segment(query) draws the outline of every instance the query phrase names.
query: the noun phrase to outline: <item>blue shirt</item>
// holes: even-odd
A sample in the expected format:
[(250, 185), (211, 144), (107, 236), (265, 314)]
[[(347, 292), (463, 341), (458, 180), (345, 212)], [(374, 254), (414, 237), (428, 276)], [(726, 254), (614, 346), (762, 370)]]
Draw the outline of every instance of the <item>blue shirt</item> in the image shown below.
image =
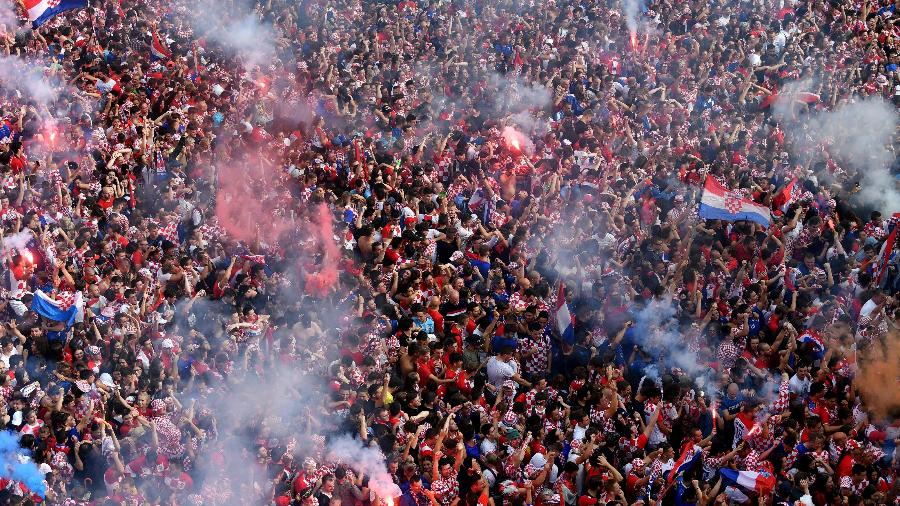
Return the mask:
[(492, 351), (495, 353), (504, 348), (507, 347), (517, 348), (518, 342), (515, 337), (507, 337), (496, 335), (492, 338), (491, 343)]
[(735, 399), (730, 399), (727, 395), (721, 396), (723, 397), (719, 400), (719, 404), (718, 406), (720, 410), (729, 410), (733, 407), (738, 405), (744, 400), (743, 395), (739, 393)]
[(434, 320), (430, 317), (426, 317), (426, 321), (422, 321), (417, 318), (412, 319), (414, 324), (421, 330), (428, 334), (434, 334), (435, 330)]
[[(423, 493), (417, 494), (417, 499), (414, 499), (409, 489), (410, 486), (408, 482), (400, 485), (400, 489), (404, 492), (400, 499), (400, 506), (425, 506), (431, 503)], [(428, 489), (425, 478), (422, 478), (423, 489)]]
[(762, 327), (763, 313), (758, 307), (754, 306), (751, 310), (751, 313), (748, 319), (749, 336), (758, 336), (761, 331)]
[(479, 259), (470, 259), (469, 261), (471, 265), (479, 270), (483, 278), (487, 278), (489, 274), (490, 268), (490, 263)]

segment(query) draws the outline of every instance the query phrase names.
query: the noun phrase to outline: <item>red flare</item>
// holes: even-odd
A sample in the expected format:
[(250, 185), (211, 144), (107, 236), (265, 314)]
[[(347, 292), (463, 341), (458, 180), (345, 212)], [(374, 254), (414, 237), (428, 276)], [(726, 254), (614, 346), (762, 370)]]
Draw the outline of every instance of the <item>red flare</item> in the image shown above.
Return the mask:
[(748, 432), (744, 438), (745, 440), (749, 440), (753, 439), (756, 435), (760, 433), (762, 429), (762, 423), (758, 423)]
[(520, 155), (524, 152), (530, 153), (532, 151), (533, 147), (528, 138), (521, 131), (509, 126), (505, 126), (501, 134), (503, 142), (512, 155), (516, 156)]

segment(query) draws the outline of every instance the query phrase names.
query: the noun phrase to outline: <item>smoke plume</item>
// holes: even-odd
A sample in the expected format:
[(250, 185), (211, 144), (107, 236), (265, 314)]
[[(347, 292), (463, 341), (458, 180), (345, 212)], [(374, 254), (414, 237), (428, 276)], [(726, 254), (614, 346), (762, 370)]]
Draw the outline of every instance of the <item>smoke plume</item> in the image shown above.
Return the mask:
[(43, 105), (47, 105), (59, 96), (59, 87), (53, 86), (46, 80), (42, 70), (43, 66), (30, 64), (17, 57), (0, 55), (0, 82), (4, 87), (25, 95)]
[(830, 111), (814, 112), (798, 119), (791, 124), (794, 114), (796, 94), (807, 90), (808, 82), (786, 86), (773, 105), (776, 116), (789, 120), (786, 132), (794, 156), (801, 160), (818, 157), (821, 150), (827, 150), (840, 166), (855, 174), (860, 183), (860, 191), (854, 195), (854, 199), (861, 204), (889, 213), (900, 211), (900, 192), (897, 188), (897, 181), (889, 172), (896, 157), (891, 146), (900, 118), (894, 106), (880, 98), (871, 98), (845, 103)]
[(270, 63), (275, 56), (276, 49), (273, 41), (277, 40), (277, 32), (273, 26), (260, 20), (258, 16), (250, 7), (237, 2), (217, 2), (205, 1), (194, 11), (190, 23), (198, 35), (205, 36), (208, 40), (221, 48), (229, 55), (239, 58), (245, 69), (249, 71), (256, 67)]
[(854, 383), (860, 390), (865, 401), (865, 406), (879, 418), (895, 418), (900, 416), (900, 388), (900, 366), (900, 333), (894, 332), (887, 336), (884, 351), (879, 344), (875, 344), (868, 349), (860, 352), (859, 371)]
[(43, 498), (46, 493), (46, 484), (44, 480), (44, 475), (37, 466), (19, 445), (19, 436), (10, 431), (0, 431), (0, 477), (10, 480), (21, 482), (32, 492)]
[(361, 442), (348, 436), (341, 436), (331, 441), (328, 446), (328, 452), (329, 458), (343, 463), (349, 466), (356, 472), (369, 476), (369, 485), (378, 498), (386, 501), (401, 496), (401, 491), (392, 478), (385, 465), (384, 460), (378, 450), (363, 446)]

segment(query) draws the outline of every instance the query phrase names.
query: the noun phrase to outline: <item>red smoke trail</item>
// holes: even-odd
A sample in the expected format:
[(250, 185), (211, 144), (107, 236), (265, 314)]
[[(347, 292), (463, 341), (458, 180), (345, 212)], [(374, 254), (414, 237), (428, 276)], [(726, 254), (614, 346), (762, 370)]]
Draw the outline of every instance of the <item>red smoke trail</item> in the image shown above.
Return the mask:
[(318, 218), (312, 224), (313, 230), (323, 251), (322, 267), (318, 272), (308, 274), (306, 280), (306, 291), (310, 294), (316, 296), (325, 296), (335, 286), (338, 280), (338, 264), (340, 257), (340, 252), (333, 236), (332, 216), (327, 206), (323, 204), (318, 207), (316, 214)]

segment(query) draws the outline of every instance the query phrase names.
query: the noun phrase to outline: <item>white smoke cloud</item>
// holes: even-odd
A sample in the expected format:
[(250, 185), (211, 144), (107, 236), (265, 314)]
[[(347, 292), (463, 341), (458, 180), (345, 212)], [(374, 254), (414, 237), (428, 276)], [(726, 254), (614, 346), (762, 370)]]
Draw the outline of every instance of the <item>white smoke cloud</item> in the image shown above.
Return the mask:
[(45, 78), (42, 66), (36, 65), (14, 56), (6, 56), (0, 55), (0, 83), (3, 87), (14, 90), (44, 105), (56, 100), (60, 93), (60, 89), (51, 85)]
[(488, 90), (493, 90), (490, 96), (495, 113), (503, 115), (508, 114), (519, 115), (524, 112), (542, 109), (550, 105), (553, 97), (551, 91), (539, 84), (532, 84), (527, 82), (520, 77), (491, 73), (488, 77)]
[(369, 486), (378, 498), (386, 501), (401, 496), (401, 491), (394, 482), (391, 475), (388, 471), (383, 458), (379, 451), (374, 448), (363, 446), (361, 442), (348, 436), (341, 436), (331, 441), (328, 445), (328, 454), (329, 458), (343, 463), (352, 468), (355, 472), (369, 476)]
[(835, 156), (850, 163), (858, 169), (862, 178), (861, 191), (858, 196), (861, 201), (890, 213), (900, 211), (900, 193), (897, 189), (896, 181), (888, 171), (895, 157), (894, 152), (890, 147), (898, 125), (898, 113), (891, 104), (878, 98), (843, 105), (835, 110), (820, 117), (811, 126), (812, 132), (833, 141), (832, 148)]
[(28, 244), (32, 239), (32, 232), (28, 229), (26, 229), (16, 234), (4, 236), (0, 245), (0, 251), (2, 251), (4, 255), (9, 252), (9, 253), (13, 254), (26, 248)]
[(695, 376), (703, 372), (705, 368), (698, 359), (697, 355), (688, 349), (686, 336), (681, 333), (677, 316), (677, 307), (672, 299), (668, 298), (660, 300), (652, 300), (634, 316), (634, 335), (645, 351), (655, 356), (659, 356), (672, 367), (678, 367), (690, 375)]
[(622, 13), (629, 31), (632, 35), (638, 33), (640, 27), (639, 18), (642, 8), (642, 0), (620, 0)]
[(265, 66), (274, 59), (276, 47), (274, 43), (278, 35), (276, 30), (271, 24), (263, 22), (251, 8), (238, 3), (221, 3), (208, 1), (201, 4), (199, 8), (193, 11), (189, 21), (195, 32), (206, 37), (209, 41), (220, 47), (229, 55), (239, 58), (245, 69), (250, 70), (258, 66)]
[(857, 173), (860, 180), (860, 191), (853, 197), (857, 202), (888, 213), (900, 211), (900, 192), (890, 170), (896, 156), (892, 146), (900, 119), (896, 108), (891, 104), (877, 97), (843, 103), (831, 111), (814, 112), (804, 117), (795, 118), (795, 96), (810, 89), (810, 82), (789, 83), (773, 105), (775, 114), (789, 123), (786, 133), (794, 155), (801, 159), (807, 156), (816, 156), (820, 147), (824, 146), (841, 167), (851, 169)]
[[(13, 2), (5, 2), (0, 5), (0, 23), (6, 30), (4, 31), (14, 31), (19, 24), (19, 18), (12, 6)], [(0, 29), (1, 34), (4, 30)]]

